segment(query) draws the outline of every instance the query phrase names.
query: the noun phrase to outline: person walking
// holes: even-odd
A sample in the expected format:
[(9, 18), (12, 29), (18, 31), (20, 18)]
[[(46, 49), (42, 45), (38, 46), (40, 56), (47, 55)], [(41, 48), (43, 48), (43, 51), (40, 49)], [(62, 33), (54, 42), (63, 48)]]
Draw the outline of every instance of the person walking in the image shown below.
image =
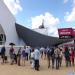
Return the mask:
[(60, 57), (59, 59), (60, 52), (59, 48), (56, 48), (54, 51), (56, 63), (56, 69), (59, 69), (59, 63)]
[(65, 58), (66, 66), (67, 68), (70, 64), (70, 55), (68, 47), (65, 47), (65, 53), (64, 51)]
[(20, 47), (17, 54), (17, 62), (18, 66), (22, 65), (20, 64), (21, 56), (21, 47)]
[(44, 49), (44, 59), (46, 59), (47, 53), (47, 51), (45, 47)]
[(30, 50), (28, 46), (27, 45), (25, 50), (26, 56), (26, 60), (28, 61), (30, 53)]
[(54, 68), (55, 60), (54, 48), (52, 48), (51, 55), (52, 64), (52, 68)]
[(9, 51), (10, 58), (11, 62), (11, 65), (13, 65), (14, 59), (14, 49), (12, 45)]
[(48, 46), (46, 50), (47, 50), (47, 58), (48, 64), (48, 68), (50, 68), (50, 62), (51, 54), (51, 50)]
[(44, 47), (42, 47), (40, 48), (41, 58), (43, 58)]
[(71, 48), (72, 54), (72, 64), (74, 67), (74, 59), (75, 53), (73, 48)]
[(63, 56), (63, 52), (61, 48), (59, 48), (60, 52), (59, 57), (59, 65), (61, 68)]
[(25, 48), (25, 46), (22, 52), (22, 65), (25, 66), (26, 55)]
[(5, 54), (6, 50), (4, 45), (1, 49), (1, 53), (2, 63), (6, 62), (5, 61)]
[(35, 70), (39, 71), (39, 63), (40, 55), (40, 51), (37, 49), (34, 50), (34, 54), (35, 58), (34, 56), (35, 64)]
[(70, 67), (71, 65), (74, 66), (74, 51), (72, 47), (69, 52), (70, 54)]
[(34, 49), (32, 49), (31, 54), (31, 68), (34, 69), (35, 65), (35, 59), (34, 61), (35, 56), (34, 53)]

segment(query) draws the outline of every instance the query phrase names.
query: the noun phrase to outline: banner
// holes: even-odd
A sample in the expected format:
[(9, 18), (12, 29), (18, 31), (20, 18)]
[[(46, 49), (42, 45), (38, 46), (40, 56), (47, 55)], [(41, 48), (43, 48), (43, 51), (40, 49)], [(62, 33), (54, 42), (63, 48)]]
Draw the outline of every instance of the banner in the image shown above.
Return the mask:
[(63, 29), (58, 29), (59, 36), (66, 36), (71, 35), (72, 37), (72, 30), (73, 32), (72, 28), (61, 28)]

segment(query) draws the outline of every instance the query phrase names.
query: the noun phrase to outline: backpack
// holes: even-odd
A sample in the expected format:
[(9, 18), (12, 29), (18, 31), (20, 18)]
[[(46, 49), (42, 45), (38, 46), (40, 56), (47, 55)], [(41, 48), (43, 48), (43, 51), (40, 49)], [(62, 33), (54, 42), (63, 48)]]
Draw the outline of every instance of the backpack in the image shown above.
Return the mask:
[(47, 53), (50, 57), (51, 55), (51, 49), (48, 49)]

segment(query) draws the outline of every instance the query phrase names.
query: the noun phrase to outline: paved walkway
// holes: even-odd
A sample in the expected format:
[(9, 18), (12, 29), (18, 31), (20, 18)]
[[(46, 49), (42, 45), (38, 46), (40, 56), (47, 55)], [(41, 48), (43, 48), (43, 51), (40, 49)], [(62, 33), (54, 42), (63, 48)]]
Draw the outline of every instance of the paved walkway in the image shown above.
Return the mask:
[[(35, 71), (35, 70), (31, 69), (29, 61), (28, 62), (26, 61), (26, 66), (17, 66), (17, 65), (11, 65), (9, 63), (8, 64), (0, 64), (0, 75), (75, 75), (75, 67), (68, 67), (67, 69), (64, 64), (62, 65), (62, 67), (60, 68), (60, 70), (56, 70), (56, 69), (49, 68), (49, 69), (47, 68), (47, 60), (43, 60), (40, 63), (41, 66), (40, 66), (40, 71)], [(64, 62), (63, 63), (64, 63)]]

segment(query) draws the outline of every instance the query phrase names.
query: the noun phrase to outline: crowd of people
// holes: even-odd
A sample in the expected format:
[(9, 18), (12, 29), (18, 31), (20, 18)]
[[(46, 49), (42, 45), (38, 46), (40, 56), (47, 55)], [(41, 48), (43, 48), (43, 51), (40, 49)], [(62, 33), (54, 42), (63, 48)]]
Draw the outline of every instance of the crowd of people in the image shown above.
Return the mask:
[(41, 51), (41, 59), (43, 55), (43, 51), (46, 57), (47, 55), (48, 65), (48, 69), (50, 67), (51, 63), (49, 62), (52, 62), (52, 68), (56, 67), (56, 69), (59, 69), (62, 65), (62, 60), (65, 59), (65, 63), (66, 67), (70, 66), (74, 66), (74, 61), (75, 53), (74, 48), (69, 47), (71, 48), (67, 47), (63, 48), (61, 47), (57, 47), (51, 48), (47, 47), (46, 49), (42, 48), (40, 49)]
[[(19, 47), (21, 48), (19, 48), (17, 53), (16, 54), (13, 46), (11, 46), (11, 48), (9, 50), (10, 59), (10, 63), (11, 65), (16, 64), (19, 66), (23, 65), (23, 66), (27, 65), (25, 63), (25, 61), (29, 61), (30, 59), (31, 68), (36, 70), (39, 71), (39, 68), (42, 66), (38, 63), (41, 61), (40, 59), (44, 60), (42, 59), (47, 60), (48, 64), (48, 68), (52, 67), (52, 70), (54, 68), (59, 69), (60, 69), (60, 68), (62, 65), (62, 60), (65, 59), (65, 63), (66, 67), (70, 66), (74, 66), (74, 61), (75, 53), (74, 48), (69, 47), (71, 48), (67, 47), (64, 48), (60, 47), (45, 47), (47, 48), (41, 47), (33, 48), (29, 46), (24, 46), (24, 48)], [(6, 56), (6, 49), (4, 45), (1, 49), (0, 56), (1, 54), (2, 64), (3, 64), (7, 62), (8, 60), (8, 56)]]

